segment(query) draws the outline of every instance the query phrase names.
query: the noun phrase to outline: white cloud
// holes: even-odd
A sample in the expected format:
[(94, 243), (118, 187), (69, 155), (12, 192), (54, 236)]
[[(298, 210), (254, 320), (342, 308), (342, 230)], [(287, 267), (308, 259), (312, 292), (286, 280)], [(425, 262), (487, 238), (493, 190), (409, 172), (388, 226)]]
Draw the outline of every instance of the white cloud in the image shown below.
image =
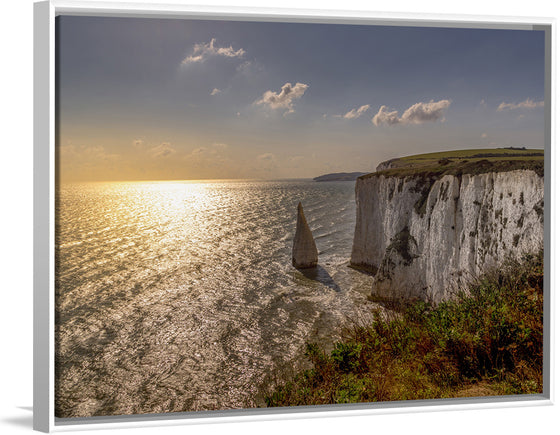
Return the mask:
[(389, 112), (386, 106), (381, 106), (377, 114), (372, 118), (372, 122), (377, 126), (382, 124), (393, 125), (400, 123), (400, 119), (398, 115), (398, 111), (393, 111)]
[(245, 54), (245, 50), (241, 48), (235, 51), (232, 46), (226, 47), (219, 47), (215, 45), (217, 39), (212, 38), (209, 43), (205, 43), (195, 44), (192, 54), (184, 59), (181, 63), (184, 65), (188, 64), (205, 62), (209, 57), (216, 56), (220, 56), (230, 58), (240, 58)]
[(428, 122), (434, 122), (438, 120), (444, 120), (444, 112), (452, 102), (449, 100), (442, 100), (435, 102), (432, 100), (428, 102), (420, 102), (413, 105), (404, 111), (403, 115), (399, 117), (398, 111), (388, 111), (387, 106), (381, 106), (377, 114), (372, 119), (372, 121), (376, 126), (384, 124), (390, 125), (403, 124), (422, 124)]
[(270, 90), (266, 91), (263, 95), (261, 99), (256, 101), (255, 104), (268, 106), (271, 109), (287, 109), (284, 115), (294, 112), (293, 105), (294, 100), (301, 98), (304, 94), (309, 85), (297, 82), (293, 87), (290, 82), (283, 85), (280, 92), (276, 93)]
[(451, 102), (448, 100), (441, 100), (437, 102), (431, 101), (427, 103), (417, 103), (407, 109), (403, 114), (401, 119), (403, 123), (410, 124), (420, 124), (426, 122), (434, 122), (443, 118), (443, 111), (448, 108)]
[(211, 93), (211, 94), (209, 95), (214, 96), (222, 92), (220, 89), (216, 88), (214, 88)]
[(482, 133), (481, 136), (481, 138), (486, 138), (489, 136), (485, 133)]
[(370, 105), (363, 105), (358, 108), (356, 108), (352, 109), (345, 114), (343, 115), (335, 115), (333, 116), (338, 117), (346, 119), (353, 119), (358, 118), (370, 108)]
[(544, 107), (544, 101), (534, 101), (528, 98), (524, 101), (519, 103), (507, 103), (503, 102), (498, 106), (497, 111), (511, 110), (522, 109), (534, 109), (538, 107)]

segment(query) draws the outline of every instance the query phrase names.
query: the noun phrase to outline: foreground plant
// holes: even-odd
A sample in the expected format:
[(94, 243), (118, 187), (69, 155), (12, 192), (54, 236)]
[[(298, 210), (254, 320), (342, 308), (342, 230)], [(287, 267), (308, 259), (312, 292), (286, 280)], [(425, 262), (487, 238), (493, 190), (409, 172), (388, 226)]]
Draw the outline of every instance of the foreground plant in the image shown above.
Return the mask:
[(285, 406), (404, 400), (497, 395), (542, 393), (543, 337), (543, 254), (536, 255), (528, 255), (521, 261), (509, 261), (501, 268), (485, 275), (454, 299), (441, 303), (435, 307), (421, 301), (389, 315), (380, 311), (374, 312), (374, 321), (367, 326), (355, 325), (345, 331), (343, 340), (334, 344), (333, 350), (329, 353), (316, 344), (308, 342), (305, 353), (312, 367), (300, 372), (290, 380), (278, 384), (265, 397), (267, 406)]

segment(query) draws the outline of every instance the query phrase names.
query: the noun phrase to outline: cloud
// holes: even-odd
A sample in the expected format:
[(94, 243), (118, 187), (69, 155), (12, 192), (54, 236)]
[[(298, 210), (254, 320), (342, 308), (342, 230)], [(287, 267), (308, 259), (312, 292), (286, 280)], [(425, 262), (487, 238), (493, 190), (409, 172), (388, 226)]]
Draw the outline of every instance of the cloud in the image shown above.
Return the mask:
[(388, 111), (387, 106), (381, 106), (377, 114), (372, 119), (372, 123), (378, 126), (384, 124), (390, 125), (403, 124), (422, 124), (428, 122), (434, 122), (440, 120), (444, 121), (444, 111), (450, 106), (451, 102), (450, 100), (442, 100), (435, 102), (432, 100), (428, 102), (420, 102), (413, 105), (404, 111), (403, 115), (399, 117), (398, 111)]
[(488, 137), (487, 133), (482, 133), (481, 136), (481, 138), (487, 138)]
[[(352, 109), (345, 114), (343, 115), (333, 115), (334, 117), (348, 119), (353, 119), (358, 118), (370, 108), (370, 105), (363, 105), (358, 108), (356, 108)], [(326, 115), (322, 116), (325, 117)]]
[(220, 89), (216, 88), (214, 88), (211, 93), (211, 94), (209, 95), (214, 96), (222, 92)]
[(176, 150), (172, 147), (170, 143), (165, 142), (150, 149), (149, 152), (150, 155), (155, 158), (164, 158), (176, 153)]
[(252, 77), (260, 73), (264, 70), (264, 66), (256, 60), (250, 60), (252, 61), (246, 60), (236, 67), (236, 73), (241, 76), (248, 78)]
[(503, 102), (498, 106), (497, 111), (511, 110), (522, 109), (530, 109), (528, 110), (534, 109), (538, 107), (544, 107), (544, 101), (534, 101), (528, 98), (524, 101), (519, 103), (507, 103)]
[(346, 119), (351, 119), (358, 118), (370, 108), (370, 105), (363, 105), (356, 109), (353, 109), (346, 113), (343, 117)]
[(404, 124), (420, 124), (426, 122), (434, 122), (443, 118), (443, 111), (448, 108), (450, 104), (450, 100), (441, 100), (437, 102), (431, 101), (427, 103), (417, 103), (407, 109), (403, 114), (401, 119)]
[(386, 106), (382, 105), (377, 114), (372, 118), (372, 122), (377, 126), (382, 124), (393, 125), (400, 123), (400, 119), (398, 115), (398, 111), (393, 111), (389, 112)]
[(218, 56), (230, 58), (240, 58), (247, 52), (243, 49), (234, 50), (232, 46), (226, 47), (219, 47), (215, 45), (216, 41), (216, 38), (212, 38), (209, 43), (205, 43), (195, 44), (191, 55), (187, 57), (180, 63), (184, 65), (195, 63), (201, 63), (206, 61), (209, 57)]
[(164, 142), (158, 145), (154, 146), (146, 142), (142, 139), (134, 139), (132, 144), (135, 149), (139, 152), (152, 158), (162, 158), (176, 153), (176, 149), (172, 147), (170, 143)]
[(294, 100), (301, 98), (304, 94), (309, 85), (297, 82), (293, 87), (290, 82), (285, 84), (281, 87), (281, 91), (277, 93), (269, 90), (264, 93), (261, 99), (256, 101), (255, 104), (268, 106), (271, 109), (287, 109), (284, 115), (294, 112), (293, 105)]
[(276, 161), (276, 157), (274, 154), (270, 153), (266, 153), (261, 155), (260, 155), (256, 158), (261, 162), (274, 162)]
[(198, 147), (191, 151), (192, 152), (184, 157), (189, 160), (199, 161), (209, 159), (221, 160), (221, 153), (227, 150), (230, 147), (224, 143), (214, 143), (214, 144), (207, 146)]

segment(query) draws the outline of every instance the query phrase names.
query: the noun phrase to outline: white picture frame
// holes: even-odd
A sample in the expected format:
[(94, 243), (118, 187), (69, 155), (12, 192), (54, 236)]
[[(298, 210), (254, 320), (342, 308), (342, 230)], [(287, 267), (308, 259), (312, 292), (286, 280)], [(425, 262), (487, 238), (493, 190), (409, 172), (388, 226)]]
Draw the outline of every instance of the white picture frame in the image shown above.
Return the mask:
[[(35, 197), (34, 276), (34, 429), (44, 432), (90, 428), (101, 429), (134, 428), (153, 426), (200, 423), (229, 423), (247, 421), (265, 421), (278, 418), (287, 419), (345, 416), (388, 415), (401, 412), (448, 411), (543, 405), (553, 404), (551, 372), (552, 366), (548, 366), (549, 380), (542, 397), (510, 401), (487, 399), (462, 403), (418, 403), (403, 404), (387, 403), (380, 406), (359, 406), (354, 409), (312, 409), (296, 410), (276, 409), (265, 412), (258, 410), (222, 412), (199, 415), (134, 416), (118, 418), (92, 418), (85, 422), (57, 422), (53, 414), (54, 389), (54, 185), (55, 167), (54, 144), (55, 140), (54, 99), (55, 92), (54, 73), (54, 18), (60, 14), (123, 16), (146, 16), (200, 18), (236, 17), (249, 20), (276, 20), (378, 23), (414, 23), (424, 25), (450, 23), (458, 26), (504, 28), (531, 25), (550, 27), (549, 42), (554, 45), (553, 19), (547, 19), (468, 17), (433, 15), (418, 17), (418, 14), (312, 10), (289, 10), (246, 8), (150, 4), (54, 1), (35, 3), (35, 100), (34, 111), (35, 117), (34, 158), (35, 178), (34, 183)], [(549, 69), (548, 110), (547, 119), (551, 119), (554, 112), (554, 48), (552, 48)], [(552, 147), (554, 128), (550, 123), (547, 127), (549, 151)], [(548, 188), (548, 199), (551, 200), (552, 182), (549, 169)], [(548, 214), (546, 233), (550, 234), (551, 215)], [(552, 349), (548, 348), (548, 363), (552, 363)], [(548, 309), (551, 314), (553, 301), (550, 296)], [(555, 154), (549, 154), (547, 170)], [(552, 333), (550, 322), (547, 329)]]

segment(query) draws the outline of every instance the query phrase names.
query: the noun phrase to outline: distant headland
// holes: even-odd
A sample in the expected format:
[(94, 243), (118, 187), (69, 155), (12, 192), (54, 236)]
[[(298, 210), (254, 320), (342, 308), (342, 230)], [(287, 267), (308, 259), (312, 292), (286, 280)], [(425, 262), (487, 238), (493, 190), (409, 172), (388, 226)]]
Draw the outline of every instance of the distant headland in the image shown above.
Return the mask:
[(355, 181), (359, 177), (368, 173), (364, 172), (353, 172), (351, 173), (334, 173), (326, 174), (313, 178), (313, 180), (318, 182), (329, 181)]

